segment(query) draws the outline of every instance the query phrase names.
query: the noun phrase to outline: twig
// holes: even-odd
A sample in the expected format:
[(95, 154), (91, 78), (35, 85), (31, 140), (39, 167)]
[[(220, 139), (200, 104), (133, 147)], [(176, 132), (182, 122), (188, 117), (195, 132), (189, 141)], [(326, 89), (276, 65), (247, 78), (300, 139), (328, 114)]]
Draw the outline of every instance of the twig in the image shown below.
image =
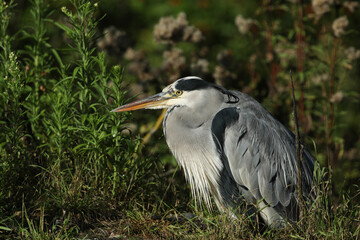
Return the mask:
[(294, 91), (294, 85), (292, 76), (292, 72), (290, 70), (291, 87), (292, 91), (293, 109), (293, 114), (295, 125), (295, 135), (296, 153), (297, 173), (297, 192), (299, 203), (299, 220), (300, 218), (301, 220), (304, 215), (305, 202), (303, 197), (302, 190), (302, 176), (301, 167), (303, 159), (302, 158), (302, 148), (300, 140), (299, 125), (297, 115), (296, 105), (296, 101)]
[[(140, 146), (139, 147), (139, 153), (141, 153), (144, 146), (148, 143), (152, 136), (160, 127), (163, 120), (165, 116), (166, 112), (167, 109), (163, 109), (163, 110), (152, 129), (147, 133), (141, 142)], [(133, 156), (136, 159), (140, 156), (136, 153), (134, 153)]]
[(159, 128), (160, 127), (165, 115), (166, 111), (166, 110), (165, 108), (162, 112), (162, 113), (157, 120), (154, 126), (147, 134), (143, 139), (142, 144), (142, 145), (146, 145), (150, 139), (151, 137)]

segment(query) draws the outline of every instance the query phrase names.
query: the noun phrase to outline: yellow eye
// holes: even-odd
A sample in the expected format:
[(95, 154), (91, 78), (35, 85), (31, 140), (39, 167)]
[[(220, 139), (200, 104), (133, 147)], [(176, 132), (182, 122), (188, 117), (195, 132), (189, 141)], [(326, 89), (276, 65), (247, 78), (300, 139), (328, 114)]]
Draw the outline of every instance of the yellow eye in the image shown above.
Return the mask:
[(183, 92), (180, 90), (176, 90), (175, 93), (175, 95), (179, 96), (182, 95)]

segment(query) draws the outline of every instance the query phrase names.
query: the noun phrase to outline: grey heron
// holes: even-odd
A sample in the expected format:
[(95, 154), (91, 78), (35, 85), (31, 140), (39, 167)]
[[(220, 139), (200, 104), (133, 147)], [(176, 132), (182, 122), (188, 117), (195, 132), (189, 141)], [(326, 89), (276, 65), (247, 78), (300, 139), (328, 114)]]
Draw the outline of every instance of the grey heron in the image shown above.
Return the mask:
[[(298, 215), (297, 178), (296, 150), (294, 134), (276, 119), (258, 102), (247, 94), (237, 91), (231, 91), (193, 76), (178, 79), (159, 93), (150, 97), (124, 105), (111, 111), (120, 112), (141, 109), (157, 109), (168, 108), (163, 121), (163, 129), (167, 144), (178, 163), (184, 170), (185, 178), (189, 182), (193, 196), (199, 202), (204, 202), (207, 207), (211, 208), (211, 196), (220, 211), (228, 213), (236, 217), (236, 211), (243, 202), (251, 209), (257, 208), (265, 223), (274, 228), (283, 228), (288, 221), (297, 221)], [(314, 164), (315, 160), (310, 151), (305, 148), (303, 152), (303, 160), (301, 168), (303, 196), (309, 197), (312, 187)]]

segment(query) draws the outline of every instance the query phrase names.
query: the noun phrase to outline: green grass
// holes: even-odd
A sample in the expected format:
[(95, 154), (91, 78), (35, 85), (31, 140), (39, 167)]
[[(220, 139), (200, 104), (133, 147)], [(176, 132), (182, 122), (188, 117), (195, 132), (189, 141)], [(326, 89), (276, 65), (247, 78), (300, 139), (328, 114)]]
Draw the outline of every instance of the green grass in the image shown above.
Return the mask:
[[(202, 206), (195, 206), (181, 171), (173, 166), (173, 160), (164, 144), (141, 145), (141, 139), (135, 135), (122, 133), (130, 119), (130, 114), (114, 114), (109, 111), (125, 103), (125, 92), (122, 66), (110, 66), (105, 54), (97, 51), (94, 44), (97, 38), (96, 30), (102, 18), (97, 15), (97, 6), (90, 2), (82, 0), (72, 0), (68, 8), (54, 9), (44, 0), (32, 0), (26, 24), (19, 26), (15, 33), (8, 27), (15, 17), (16, 1), (1, 1), (0, 2), (0, 34), (0, 166), (0, 239), (54, 239), (95, 238), (104, 239), (112, 236), (134, 239), (184, 238), (197, 239), (360, 239), (360, 218), (359, 189), (343, 193), (332, 194), (332, 182), (325, 182), (318, 199), (299, 224), (280, 230), (272, 230), (259, 226), (243, 214), (238, 221), (234, 221), (216, 211), (209, 212)], [(59, 31), (66, 45), (58, 48), (52, 45), (50, 35)], [(175, 218), (187, 212), (193, 212), (197, 217), (193, 219)], [(154, 138), (159, 139), (161, 134), (156, 133)], [(328, 210), (323, 206), (332, 206)], [(327, 175), (321, 171), (320, 176)]]
[[(117, 218), (107, 219), (103, 219), (99, 218), (91, 223), (91, 227), (81, 229), (79, 226), (75, 226), (70, 223), (69, 219), (65, 219), (62, 224), (57, 228), (54, 226), (45, 226), (44, 216), (46, 216), (45, 212), (41, 211), (36, 223), (27, 216), (25, 211), (25, 222), (18, 229), (21, 236), (33, 239), (72, 239), (73, 235), (80, 238), (89, 239), (97, 238), (104, 239), (114, 235), (120, 238), (140, 239), (175, 239), (275, 239), (359, 239), (360, 229), (359, 224), (360, 220), (359, 216), (360, 212), (359, 204), (351, 201), (344, 195), (343, 199), (329, 210), (329, 213), (324, 212), (324, 208), (318, 205), (312, 206), (304, 218), (296, 225), (291, 225), (282, 230), (275, 230), (262, 227), (253, 222), (243, 214), (240, 218), (236, 221), (216, 212), (211, 213), (202, 211), (196, 212), (196, 217), (191, 219), (181, 218), (182, 213), (174, 209), (169, 208), (167, 212), (150, 212), (145, 206), (135, 202), (130, 208), (119, 212)], [(159, 203), (154, 203), (155, 207)], [(156, 214), (164, 214), (160, 216)]]

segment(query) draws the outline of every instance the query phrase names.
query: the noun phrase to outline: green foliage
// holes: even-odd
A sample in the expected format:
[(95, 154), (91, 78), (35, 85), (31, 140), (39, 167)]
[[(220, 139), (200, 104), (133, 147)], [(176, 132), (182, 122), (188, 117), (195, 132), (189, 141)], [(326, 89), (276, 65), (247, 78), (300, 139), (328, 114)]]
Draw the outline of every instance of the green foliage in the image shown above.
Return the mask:
[[(60, 23), (50, 18), (51, 13), (43, 0), (33, 0), (30, 12), (30, 21), (13, 36), (7, 35), (7, 29), (15, 4), (1, 1), (1, 50), (0, 54), (2, 62), (0, 72), (0, 157), (0, 208), (1, 216), (23, 210), (26, 205), (32, 215), (41, 205), (44, 212), (73, 219), (100, 213), (117, 205), (116, 201), (124, 199), (139, 181), (140, 177), (148, 173), (152, 162), (136, 163), (137, 158), (134, 154), (139, 145), (139, 141), (121, 133), (128, 115), (114, 115), (109, 111), (123, 103), (125, 91), (121, 87), (123, 69), (119, 66), (107, 67), (104, 53), (96, 53), (93, 45), (95, 30), (98, 23), (94, 15), (96, 7), (88, 1), (73, 1), (74, 12), (63, 8), (67, 23)], [(69, 62), (64, 61), (64, 56), (49, 43), (48, 30), (48, 23), (54, 24), (64, 30), (69, 40), (67, 50), (71, 52), (73, 60)], [(37, 236), (33, 221), (27, 214), (28, 229), (25, 235), (30, 238), (49, 238), (45, 235)], [(18, 50), (13, 48), (20, 35), (25, 47)], [(3, 232), (10, 229), (2, 225)]]
[[(339, 3), (331, 5), (328, 12), (320, 17), (315, 17), (311, 0), (294, 3), (290, 1), (170, 1), (103, 1), (98, 3), (84, 0), (59, 1), (34, 0), (22, 2), (0, 0), (0, 233), (7, 237), (35, 239), (70, 239), (74, 237), (89, 237), (85, 229), (97, 229), (100, 219), (111, 219), (110, 223), (98, 226), (101, 230), (110, 229), (106, 236), (93, 233), (95, 237), (107, 237), (116, 232), (120, 237), (159, 238), (199, 238), (222, 239), (252, 238), (263, 239), (322, 239), (329, 238), (344, 239), (359, 238), (360, 209), (357, 202), (359, 190), (353, 186), (360, 178), (358, 109), (359, 91), (358, 61), (347, 54), (349, 47), (359, 48), (358, 41), (359, 34), (355, 27), (359, 20), (359, 9), (352, 13)], [(127, 131), (129, 114), (114, 114), (109, 111), (123, 104), (126, 97), (157, 92), (165, 85), (179, 77), (191, 74), (198, 75), (228, 88), (239, 89), (255, 97), (286, 125), (293, 126), (291, 115), (290, 69), (294, 75), (302, 134), (313, 138), (304, 138), (324, 168), (315, 173), (324, 179), (317, 200), (299, 224), (280, 231), (263, 229), (244, 215), (237, 224), (225, 216), (197, 209), (190, 200), (190, 193), (182, 175), (161, 136), (152, 126), (156, 119), (153, 113), (143, 112), (134, 114), (137, 123), (132, 132)], [(191, 35), (175, 38), (155, 37), (155, 26), (163, 16), (171, 16)], [(332, 25), (338, 17), (347, 15), (350, 24), (342, 36), (335, 36)], [(198, 218), (177, 222), (172, 216), (182, 215), (185, 211), (195, 211)], [(134, 133), (147, 134), (145, 146)], [(110, 32), (100, 33), (110, 25), (116, 25)], [(244, 16), (236, 20), (238, 13)]]

